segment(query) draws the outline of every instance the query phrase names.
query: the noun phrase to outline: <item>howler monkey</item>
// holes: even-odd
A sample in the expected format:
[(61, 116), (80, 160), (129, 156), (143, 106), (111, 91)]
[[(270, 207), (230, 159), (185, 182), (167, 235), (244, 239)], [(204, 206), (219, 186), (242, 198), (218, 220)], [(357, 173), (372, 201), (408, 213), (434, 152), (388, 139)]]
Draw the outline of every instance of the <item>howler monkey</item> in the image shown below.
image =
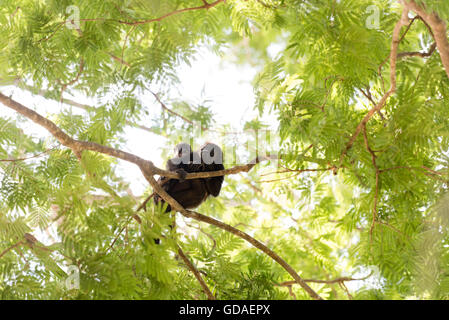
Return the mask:
[[(186, 209), (191, 209), (197, 207), (211, 195), (215, 197), (219, 195), (224, 180), (224, 176), (220, 176), (208, 178), (191, 179), (185, 180), (186, 173), (216, 171), (224, 169), (223, 162), (223, 154), (221, 149), (218, 145), (211, 143), (207, 143), (202, 146), (199, 151), (192, 152), (190, 144), (182, 143), (176, 146), (176, 157), (168, 160), (166, 164), (166, 169), (170, 171), (178, 173), (180, 179), (169, 179), (165, 177), (161, 177), (158, 182), (164, 190)], [(165, 203), (160, 196), (156, 194), (153, 199), (155, 203)], [(171, 211), (170, 205), (168, 205), (166, 211)]]

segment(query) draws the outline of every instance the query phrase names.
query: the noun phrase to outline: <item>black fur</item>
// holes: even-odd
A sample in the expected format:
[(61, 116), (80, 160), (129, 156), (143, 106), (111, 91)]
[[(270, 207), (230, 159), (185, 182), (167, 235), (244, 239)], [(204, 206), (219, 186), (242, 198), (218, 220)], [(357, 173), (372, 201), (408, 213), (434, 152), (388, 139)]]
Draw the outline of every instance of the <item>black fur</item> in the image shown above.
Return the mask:
[[(224, 180), (224, 176), (213, 177), (209, 178), (194, 179), (184, 180), (186, 173), (199, 172), (207, 172), (220, 170), (224, 170), (222, 150), (216, 144), (208, 143), (201, 147), (199, 151), (192, 152), (189, 144), (185, 143), (181, 143), (176, 148), (177, 156), (167, 161), (166, 168), (167, 170), (178, 173), (180, 179), (168, 179), (162, 176), (158, 181), (164, 190), (186, 209), (192, 209), (198, 206), (207, 199), (210, 194), (216, 198), (219, 194)], [(160, 196), (155, 195), (154, 199), (155, 203), (164, 202)], [(168, 206), (166, 212), (171, 211), (171, 207)]]

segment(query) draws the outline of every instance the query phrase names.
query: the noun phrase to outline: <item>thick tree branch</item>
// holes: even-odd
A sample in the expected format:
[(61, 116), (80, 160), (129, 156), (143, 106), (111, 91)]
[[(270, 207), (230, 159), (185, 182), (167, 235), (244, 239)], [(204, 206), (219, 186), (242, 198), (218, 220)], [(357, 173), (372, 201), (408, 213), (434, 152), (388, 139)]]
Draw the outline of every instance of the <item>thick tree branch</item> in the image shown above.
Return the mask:
[(273, 251), (259, 241), (250, 236), (244, 232), (215, 219), (190, 210), (185, 209), (162, 188), (157, 183), (153, 176), (147, 174), (146, 172), (142, 171), (145, 177), (149, 182), (157, 194), (163, 198), (173, 209), (181, 213), (183, 216), (207, 223), (216, 226), (237, 236), (245, 240), (269, 256), (284, 268), (313, 299), (320, 300), (322, 299), (313, 289), (309, 287), (289, 264)]
[(402, 3), (405, 9), (414, 11), (422, 18), (424, 22), (428, 24), (433, 33), (434, 38), (444, 67), (447, 75), (449, 78), (449, 42), (447, 36), (447, 27), (446, 22), (441, 19), (435, 12), (427, 12), (426, 8), (419, 5), (413, 0), (401, 0), (400, 2)]
[[(155, 166), (152, 162), (139, 157), (133, 154), (117, 149), (98, 144), (93, 142), (77, 140), (70, 137), (51, 121), (0, 92), (0, 103), (14, 110), (48, 130), (61, 144), (71, 149), (78, 154), (85, 150), (94, 151), (109, 155), (135, 164), (143, 171), (152, 175), (156, 174), (169, 178), (180, 179), (177, 173), (160, 169)], [(185, 179), (194, 179), (212, 177), (247, 172), (261, 161), (273, 159), (277, 159), (277, 156), (269, 156), (263, 157), (258, 157), (247, 164), (243, 165), (238, 165), (228, 169), (216, 171), (208, 172), (188, 173)]]

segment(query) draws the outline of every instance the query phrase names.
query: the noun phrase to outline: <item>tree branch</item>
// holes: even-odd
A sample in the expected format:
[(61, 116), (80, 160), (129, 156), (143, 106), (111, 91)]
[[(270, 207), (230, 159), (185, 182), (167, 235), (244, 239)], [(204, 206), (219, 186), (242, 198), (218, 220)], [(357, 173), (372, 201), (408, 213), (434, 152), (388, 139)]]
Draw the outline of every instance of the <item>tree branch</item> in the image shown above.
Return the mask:
[(209, 300), (216, 300), (215, 296), (214, 296), (210, 290), (199, 272), (189, 259), (184, 253), (180, 247), (178, 245), (178, 253), (191, 272), (192, 272), (200, 284), (203, 290), (206, 294), (207, 295)]
[(20, 241), (11, 246), (7, 248), (1, 253), (0, 254), (0, 259), (8, 252), (13, 249), (24, 244), (24, 242), (22, 241)]
[(393, 33), (391, 45), (390, 58), (390, 89), (388, 90), (377, 104), (377, 105), (368, 111), (368, 112), (356, 128), (355, 132), (354, 132), (341, 155), (339, 163), (340, 163), (339, 167), (341, 167), (343, 160), (347, 153), (351, 148), (365, 125), (377, 111), (379, 111), (384, 107), (387, 100), (396, 90), (396, 66), (398, 51), (398, 47), (401, 40), (400, 35), (400, 31), (403, 25), (407, 25), (408, 19), (408, 14), (409, 10), (406, 8), (404, 8), (400, 20), (396, 24), (394, 28)]
[[(49, 91), (42, 89), (37, 90), (37, 89), (24, 83), (24, 82), (19, 79), (17, 79), (19, 83), (17, 87), (21, 89), (24, 89), (34, 94), (36, 94), (44, 98), (49, 99), (48, 95)], [(62, 97), (59, 102), (61, 102), (74, 107), (88, 112), (96, 109), (95, 107), (77, 102), (77, 101)], [(125, 123), (130, 126), (149, 132), (155, 134), (159, 134), (150, 128), (136, 123), (125, 120)], [(118, 59), (120, 58), (115, 57)], [(54, 100), (56, 99), (51, 99)]]
[(132, 22), (126, 21), (117, 21), (124, 24), (133, 25), (133, 26), (154, 22), (159, 22), (162, 20), (174, 15), (185, 12), (198, 10), (205, 9), (207, 10), (225, 1), (226, 0), (216, 0), (216, 1), (212, 3), (208, 3), (204, 0), (202, 6), (179, 9), (166, 14), (160, 17), (152, 19), (137, 21)]
[(434, 38), (445, 70), (448, 77), (449, 77), (449, 42), (447, 36), (447, 27), (446, 22), (441, 19), (435, 12), (428, 13), (425, 7), (420, 6), (413, 0), (399, 0), (403, 5), (405, 9), (415, 11), (423, 20), (423, 21), (429, 25), (433, 33)]
[(402, 52), (398, 54), (398, 59), (400, 59), (404, 57), (411, 57), (409, 56), (415, 57), (419, 57), (424, 58), (429, 57), (432, 55), (436, 48), (436, 43), (433, 43), (430, 47), (428, 52)]
[[(344, 282), (349, 281), (361, 281), (365, 280), (371, 276), (372, 272), (370, 274), (362, 278), (360, 278), (342, 277), (330, 280), (309, 279), (304, 279), (305, 282), (309, 282), (327, 284), (332, 284)], [(290, 286), (297, 283), (294, 281), (286, 281), (278, 284), (280, 285), (278, 286)]]
[(31, 156), (23, 158), (19, 158), (11, 159), (13, 158), (4, 159), (0, 159), (0, 162), (13, 162), (24, 161), (30, 159), (36, 158), (44, 155), (51, 151), (52, 151), (58, 147), (54, 147), (52, 148), (46, 149), (46, 150), (33, 156)]

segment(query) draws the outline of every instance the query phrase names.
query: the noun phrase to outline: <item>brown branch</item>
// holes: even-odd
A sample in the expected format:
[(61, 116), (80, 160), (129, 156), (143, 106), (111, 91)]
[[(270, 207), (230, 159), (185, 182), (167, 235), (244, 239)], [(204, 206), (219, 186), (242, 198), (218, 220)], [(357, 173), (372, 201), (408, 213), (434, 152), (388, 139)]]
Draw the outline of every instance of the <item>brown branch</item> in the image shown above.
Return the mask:
[[(154, 191), (152, 194), (147, 197), (137, 209), (136, 212), (137, 212), (143, 209), (145, 212), (146, 210), (146, 205), (149, 200), (154, 196)], [(169, 181), (170, 180), (166, 180), (164, 184)]]
[[(164, 110), (168, 111), (167, 112), (172, 114), (180, 118), (186, 122), (192, 125), (193, 125), (193, 121), (172, 110), (165, 105), (160, 99), (158, 95), (150, 90), (149, 90), (150, 92), (156, 99)], [(203, 127), (202, 130), (204, 130)]]
[(210, 234), (204, 231), (201, 227), (192, 225), (190, 224), (186, 224), (188, 227), (196, 229), (208, 237), (212, 242), (212, 249), (211, 247), (210, 252), (212, 252), (217, 246), (217, 242), (214, 237)]
[[(385, 87), (383, 78), (382, 73), (382, 68), (384, 64), (388, 61), (391, 55), (391, 53), (389, 56), (385, 58), (386, 59), (382, 61), (378, 68), (378, 73), (381, 79), (382, 83), (382, 88), (385, 93)], [(405, 31), (402, 35), (399, 41), (400, 42), (403, 40), (413, 24), (416, 20), (417, 19), (419, 19), (419, 16), (415, 16), (409, 23)]]
[(0, 254), (0, 258), (2, 258), (6, 253), (15, 248), (19, 246), (24, 244), (24, 242), (22, 241), (20, 241), (15, 244), (11, 246), (6, 249), (1, 253)]
[(398, 59), (400, 59), (406, 57), (411, 57), (409, 56), (415, 57), (419, 57), (424, 58), (428, 57), (432, 55), (436, 48), (436, 43), (433, 43), (430, 47), (428, 52), (402, 52), (398, 54)]
[(123, 61), (123, 56), (122, 54), (122, 58), (120, 58), (111, 53), (108, 52), (108, 53), (111, 57), (112, 58), (122, 64), (128, 67), (132, 66), (127, 62), (124, 59)]
[[(94, 151), (105, 154), (133, 163), (146, 173), (151, 175), (155, 174), (169, 178), (175, 179), (179, 179), (179, 175), (175, 172), (159, 169), (152, 162), (139, 157), (133, 154), (117, 149), (98, 144), (93, 142), (77, 140), (70, 137), (51, 121), (0, 92), (0, 103), (12, 109), (46, 129), (63, 145), (71, 149), (76, 153), (79, 153), (86, 150), (90, 151)], [(188, 173), (184, 179), (193, 179), (213, 177), (225, 175), (236, 174), (243, 172), (247, 172), (260, 162), (266, 160), (277, 159), (277, 156), (258, 157), (247, 164), (243, 165), (238, 165), (228, 169), (208, 172)]]
[[(375, 107), (377, 104), (374, 100), (370, 91), (370, 89), (371, 88), (367, 87), (365, 92), (362, 88), (359, 88), (359, 90), (372, 104)], [(385, 119), (385, 118), (380, 110), (378, 110), (377, 113), (380, 117), (383, 122)]]
[(345, 291), (349, 299), (352, 300), (353, 298), (353, 297), (350, 293), (344, 282), (340, 282), (338, 283), (341, 288)]
[(144, 170), (141, 171), (155, 192), (176, 211), (180, 212), (183, 216), (207, 223), (216, 226), (241, 238), (245, 240), (266, 254), (283, 267), (297, 282), (313, 299), (320, 300), (322, 299), (313, 289), (309, 287), (289, 264), (273, 251), (259, 241), (245, 233), (229, 225), (217, 220), (199, 213), (185, 209), (162, 188), (157, 182), (154, 177)]
[(376, 221), (375, 222), (375, 223), (383, 225), (391, 229), (397, 233), (401, 234), (401, 235), (406, 237), (410, 239), (411, 238), (407, 235), (406, 235), (398, 229), (397, 228), (393, 226), (388, 223), (378, 220)]
[[(100, 21), (104, 22), (106, 21), (119, 23), (134, 26), (155, 22), (159, 22), (171, 16), (179, 14), (184, 12), (205, 9), (207, 10), (220, 4), (226, 0), (216, 0), (215, 2), (211, 3), (204, 2), (202, 6), (179, 9), (166, 14), (157, 18), (150, 19), (137, 21), (131, 21), (119, 20), (104, 18), (88, 18), (78, 20), (81, 22), (95, 22)], [(38, 43), (47, 41), (53, 37), (60, 28), (71, 20), (65, 20), (58, 23), (58, 25), (54, 31), (48, 36), (38, 40)], [(79, 34), (82, 30), (76, 29)]]
[(212, 293), (205, 282), (200, 273), (197, 269), (184, 253), (180, 247), (178, 245), (178, 253), (179, 255), (192, 273), (193, 273), (196, 279), (197, 279), (208, 298), (208, 300), (216, 300), (215, 296)]
[(78, 72), (74, 79), (66, 83), (61, 83), (58, 79), (58, 81), (62, 87), (61, 94), (61, 98), (63, 93), (67, 87), (72, 85), (76, 83), (79, 79), (84, 69), (84, 59), (81, 58)]
[(446, 180), (439, 177), (445, 175), (445, 173), (439, 172), (431, 169), (424, 166), (417, 167), (401, 166), (395, 166), (397, 167), (393, 167), (379, 170), (379, 174), (387, 171), (399, 169), (416, 170), (424, 170), (430, 172), (428, 173), (422, 173), (428, 176), (437, 180), (445, 182), (447, 184), (449, 184), (449, 180)]
[(372, 159), (372, 163), (377, 173), (379, 170), (379, 169), (376, 162), (376, 156), (374, 152), (369, 145), (367, 134), (366, 123), (363, 127), (363, 136), (365, 144), (366, 149), (367, 149), (370, 154)]
[[(132, 217), (136, 216), (138, 217), (137, 215), (133, 215), (127, 220), (122, 228), (116, 236), (110, 245), (106, 250), (104, 253), (105, 256), (114, 246), (116, 242), (122, 233), (127, 227)], [(138, 221), (141, 221), (139, 216), (139, 219)]]
[(219, 4), (226, 1), (224, 0), (217, 0), (212, 3), (204, 4), (201, 6), (185, 8), (176, 10), (166, 14), (157, 18), (143, 20), (135, 21), (131, 21), (119, 20), (104, 18), (88, 18), (78, 20), (81, 22), (89, 22), (106, 21), (115, 22), (128, 25), (135, 26), (155, 22), (159, 22), (171, 16), (190, 11), (205, 9), (207, 10), (218, 5)]
[[(124, 43), (122, 47), (121, 58), (121, 59), (119, 60), (124, 61), (124, 53), (126, 44), (128, 40), (129, 35), (135, 30), (135, 26), (132, 26), (126, 35), (124, 41)], [(129, 68), (129, 63), (128, 66)]]
[(11, 19), (13, 19), (19, 10), (20, 8), (21, 10), (20, 6), (17, 6), (15, 10), (10, 16)]
[(441, 19), (435, 12), (427, 12), (426, 8), (419, 5), (413, 0), (400, 0), (406, 10), (412, 10), (418, 14), (422, 18), (424, 22), (428, 24), (433, 33), (434, 38), (445, 70), (448, 77), (449, 77), (449, 42), (447, 36), (447, 27), (446, 22)]
[(261, 176), (265, 176), (273, 174), (291, 173), (292, 172), (298, 173), (309, 172), (313, 172), (324, 171), (333, 170), (333, 167), (328, 167), (330, 168), (325, 168), (307, 169), (293, 169), (285, 168), (284, 170), (280, 171), (271, 172), (259, 175)]
[(45, 42), (51, 39), (56, 33), (60, 28), (66, 24), (66, 20), (65, 20), (61, 22), (60, 22), (56, 28), (49, 36), (42, 38), (41, 39), (37, 41), (37, 43), (44, 42)]
[(292, 285), (290, 285), (289, 287), (288, 285), (289, 295), (295, 300), (297, 300), (297, 298), (293, 291)]
[[(216, 300), (215, 296), (211, 292), (207, 285), (202, 278), (199, 272), (184, 253), (178, 245), (178, 253), (185, 263), (189, 269), (194, 275), (200, 284), (203, 290), (208, 297), (209, 300)], [(121, 234), (127, 227), (131, 219), (132, 218), (136, 220), (139, 224), (143, 223), (137, 213), (132, 215), (130, 219), (128, 219), (111, 244), (105, 252), (105, 255), (110, 250), (111, 250)], [(148, 197), (147, 197), (143, 203), (139, 207), (136, 211), (137, 212), (144, 208), (147, 201), (151, 199), (155, 195), (153, 193)]]
[(409, 10), (404, 7), (400, 20), (396, 24), (394, 28), (393, 33), (391, 45), (390, 60), (390, 89), (388, 90), (377, 104), (377, 105), (368, 111), (368, 112), (359, 124), (350, 139), (341, 155), (339, 163), (340, 163), (339, 167), (341, 166), (344, 158), (349, 150), (353, 145), (363, 128), (366, 124), (376, 112), (381, 110), (384, 106), (387, 100), (396, 90), (396, 64), (397, 60), (398, 48), (400, 41), (400, 33), (402, 26), (406, 25), (408, 20), (408, 14)]
[(287, 169), (282, 171), (272, 172), (261, 175), (262, 176), (272, 174), (293, 173), (293, 175), (286, 177), (268, 180), (260, 180), (257, 182), (262, 183), (270, 183), (279, 181), (286, 180), (293, 178), (304, 172), (316, 172), (334, 170), (334, 167), (330, 167), (328, 168), (308, 169), (297, 169), (299, 170)]
[[(307, 279), (304, 279), (305, 282), (309, 282), (325, 284), (332, 284), (350, 281), (361, 281), (365, 280), (371, 276), (372, 276), (372, 271), (370, 274), (362, 278), (360, 278), (342, 277), (330, 280)], [(296, 284), (296, 282), (294, 281), (287, 281), (280, 283), (277, 285), (282, 286), (290, 286)]]
[[(149, 92), (153, 95), (164, 110), (173, 115), (194, 126), (194, 122), (191, 120), (178, 113), (167, 107), (165, 103), (160, 99), (158, 95), (147, 88)], [(210, 131), (211, 132), (215, 132), (219, 133), (221, 131), (217, 130), (213, 130), (202, 126), (201, 127), (202, 132)], [(244, 133), (242, 132), (233, 132), (225, 131), (226, 134), (232, 134), (241, 135)]]
[(338, 81), (344, 81), (344, 78), (340, 76), (335, 76), (337, 77), (333, 80), (328, 89), (327, 88), (327, 80), (331, 77), (327, 77), (325, 80), (325, 89), (327, 89), (327, 92), (325, 98), (323, 102), (319, 107), (320, 108), (322, 112), (324, 112), (326, 103), (327, 103), (328, 99), (329, 96), (332, 90), (333, 85)]
[(375, 177), (376, 182), (375, 183), (375, 188), (374, 203), (372, 213), (372, 224), (370, 228), (370, 236), (372, 240), (372, 235), (374, 228), (375, 224), (377, 221), (378, 214), (377, 211), (378, 200), (379, 192), (379, 172), (377, 169)]
[(86, 150), (99, 152), (105, 154), (133, 163), (143, 170), (152, 174), (157, 174), (166, 176), (172, 178), (179, 178), (176, 173), (160, 169), (154, 166), (152, 162), (141, 158), (133, 154), (120, 150), (98, 144), (93, 142), (76, 140), (72, 138), (63, 131), (51, 121), (16, 101), (0, 93), (0, 102), (6, 106), (12, 109), (41, 126), (51, 133), (61, 144), (71, 149), (78, 156), (84, 151)]
[(216, 1), (212, 3), (208, 3), (205, 1), (202, 2), (204, 3), (202, 6), (179, 9), (166, 14), (160, 17), (152, 19), (137, 21), (132, 22), (119, 20), (118, 22), (121, 23), (134, 26), (154, 22), (158, 22), (171, 16), (179, 14), (184, 12), (205, 9), (207, 10), (221, 3), (221, 2), (225, 2), (225, 0), (216, 0)]

